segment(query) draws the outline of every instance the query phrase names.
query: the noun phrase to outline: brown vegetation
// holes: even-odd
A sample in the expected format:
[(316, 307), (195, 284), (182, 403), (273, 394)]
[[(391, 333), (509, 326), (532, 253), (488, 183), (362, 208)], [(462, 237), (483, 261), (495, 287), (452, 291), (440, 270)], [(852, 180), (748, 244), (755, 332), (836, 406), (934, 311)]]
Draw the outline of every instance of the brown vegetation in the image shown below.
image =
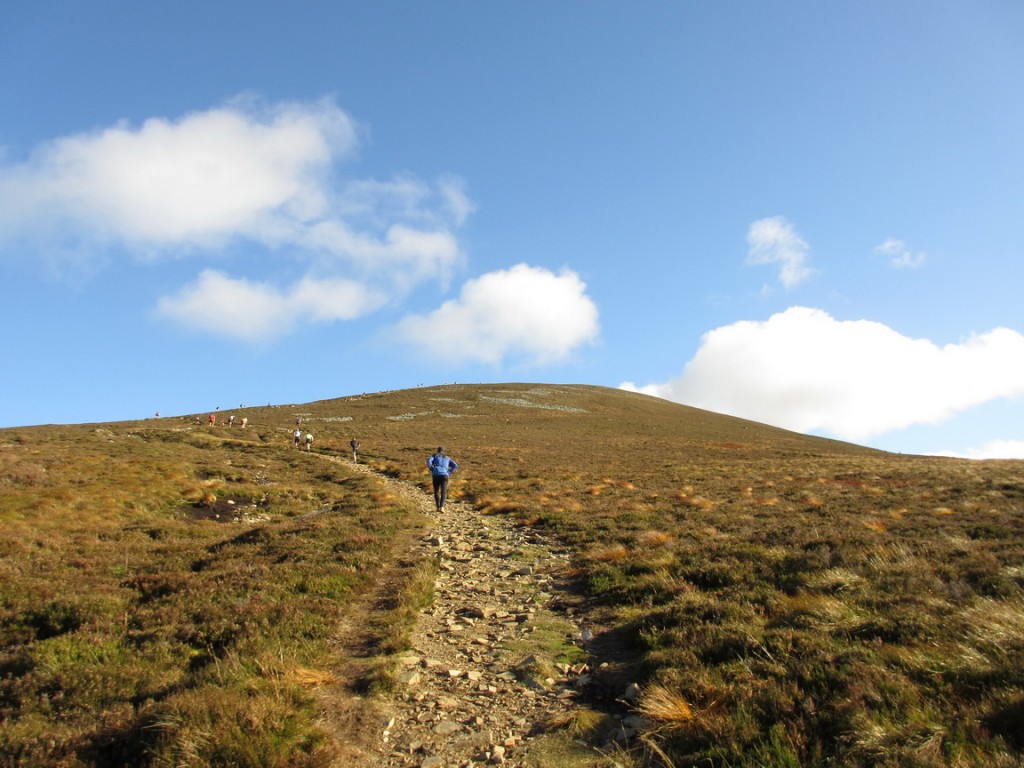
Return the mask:
[[(463, 468), (452, 481), (452, 496), (549, 531), (576, 551), (581, 603), (602, 638), (615, 638), (616, 665), (639, 683), (649, 761), (689, 765), (1016, 765), (1024, 742), (1024, 464), (891, 455), (834, 441), (810, 438), (625, 392), (592, 387), (513, 385), (426, 387), (301, 405), (319, 451), (343, 457), (354, 435), (369, 466), (428, 489), (423, 459), (440, 442)], [(295, 408), (247, 408), (248, 430), (193, 425), (190, 418), (85, 426), (0, 430), (0, 753), (26, 765), (176, 764), (320, 765), (332, 758), (332, 738), (319, 724), (313, 681), (329, 681), (343, 665), (328, 642), (345, 610), (357, 610), (366, 575), (390, 560), (397, 536), (423, 521), (368, 480), (289, 447)], [(427, 591), (423, 572), (413, 569), (409, 595), (380, 637), (389, 654), (408, 640), (402, 632)]]

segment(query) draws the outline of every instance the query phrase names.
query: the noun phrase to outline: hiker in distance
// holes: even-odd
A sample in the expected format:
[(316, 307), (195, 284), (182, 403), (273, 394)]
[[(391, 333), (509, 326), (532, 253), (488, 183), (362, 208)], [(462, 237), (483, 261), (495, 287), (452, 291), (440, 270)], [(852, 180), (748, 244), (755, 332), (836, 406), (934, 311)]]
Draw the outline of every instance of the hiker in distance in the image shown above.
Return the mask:
[(458, 469), (458, 464), (445, 454), (443, 447), (439, 446), (436, 452), (427, 459), (427, 465), (431, 472), (435, 505), (438, 512), (442, 511), (446, 505), (450, 475)]
[(351, 448), (352, 452), (352, 456), (353, 462), (358, 463), (358, 455), (360, 444), (359, 440), (353, 438), (350, 443)]

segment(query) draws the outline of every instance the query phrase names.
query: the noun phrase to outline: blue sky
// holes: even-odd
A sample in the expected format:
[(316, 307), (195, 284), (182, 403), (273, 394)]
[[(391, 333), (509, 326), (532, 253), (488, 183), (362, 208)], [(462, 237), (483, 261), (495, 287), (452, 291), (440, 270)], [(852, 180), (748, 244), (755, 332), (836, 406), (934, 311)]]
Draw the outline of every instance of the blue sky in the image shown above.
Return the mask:
[(357, 393), (452, 382), (534, 381), (622, 386), (722, 412), (899, 452), (1024, 457), (1024, 306), (1020, 296), (1024, 232), (1024, 9), (1018, 2), (388, 2), (40, 2), (0, 6), (0, 261), (6, 371), (0, 391), (0, 425), (106, 421), (271, 403), (296, 403)]

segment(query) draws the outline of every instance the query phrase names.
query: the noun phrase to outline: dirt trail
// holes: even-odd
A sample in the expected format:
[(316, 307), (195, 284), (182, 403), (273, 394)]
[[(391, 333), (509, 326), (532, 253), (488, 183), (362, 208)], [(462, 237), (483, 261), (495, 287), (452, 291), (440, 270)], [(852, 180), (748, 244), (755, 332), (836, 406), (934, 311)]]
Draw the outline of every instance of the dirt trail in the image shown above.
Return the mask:
[(370, 475), (385, 483), (389, 491), (414, 501), (435, 523), (410, 557), (438, 556), (439, 570), (433, 603), (420, 614), (414, 630), (411, 650), (398, 660), (398, 685), (390, 700), (384, 702), (379, 742), (369, 764), (405, 768), (434, 768), (494, 764), (523, 767), (544, 721), (567, 717), (590, 678), (589, 659), (580, 635), (584, 632), (558, 583), (568, 569), (569, 552), (534, 528), (514, 526), (505, 516), (486, 516), (468, 504), (451, 500), (443, 512), (435, 513), (432, 496), (412, 484), (383, 476), (362, 464), (326, 457), (344, 463), (348, 469)]

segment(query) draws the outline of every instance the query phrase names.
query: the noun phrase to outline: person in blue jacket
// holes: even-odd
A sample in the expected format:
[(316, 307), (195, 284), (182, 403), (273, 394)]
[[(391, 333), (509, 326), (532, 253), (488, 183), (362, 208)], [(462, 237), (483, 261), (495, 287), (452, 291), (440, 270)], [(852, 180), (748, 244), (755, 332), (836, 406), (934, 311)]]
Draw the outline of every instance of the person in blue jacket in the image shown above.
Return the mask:
[(439, 446), (436, 452), (427, 459), (427, 465), (431, 472), (432, 478), (434, 498), (436, 507), (439, 512), (443, 510), (446, 504), (450, 475), (458, 469), (458, 464), (446, 455), (443, 447)]

